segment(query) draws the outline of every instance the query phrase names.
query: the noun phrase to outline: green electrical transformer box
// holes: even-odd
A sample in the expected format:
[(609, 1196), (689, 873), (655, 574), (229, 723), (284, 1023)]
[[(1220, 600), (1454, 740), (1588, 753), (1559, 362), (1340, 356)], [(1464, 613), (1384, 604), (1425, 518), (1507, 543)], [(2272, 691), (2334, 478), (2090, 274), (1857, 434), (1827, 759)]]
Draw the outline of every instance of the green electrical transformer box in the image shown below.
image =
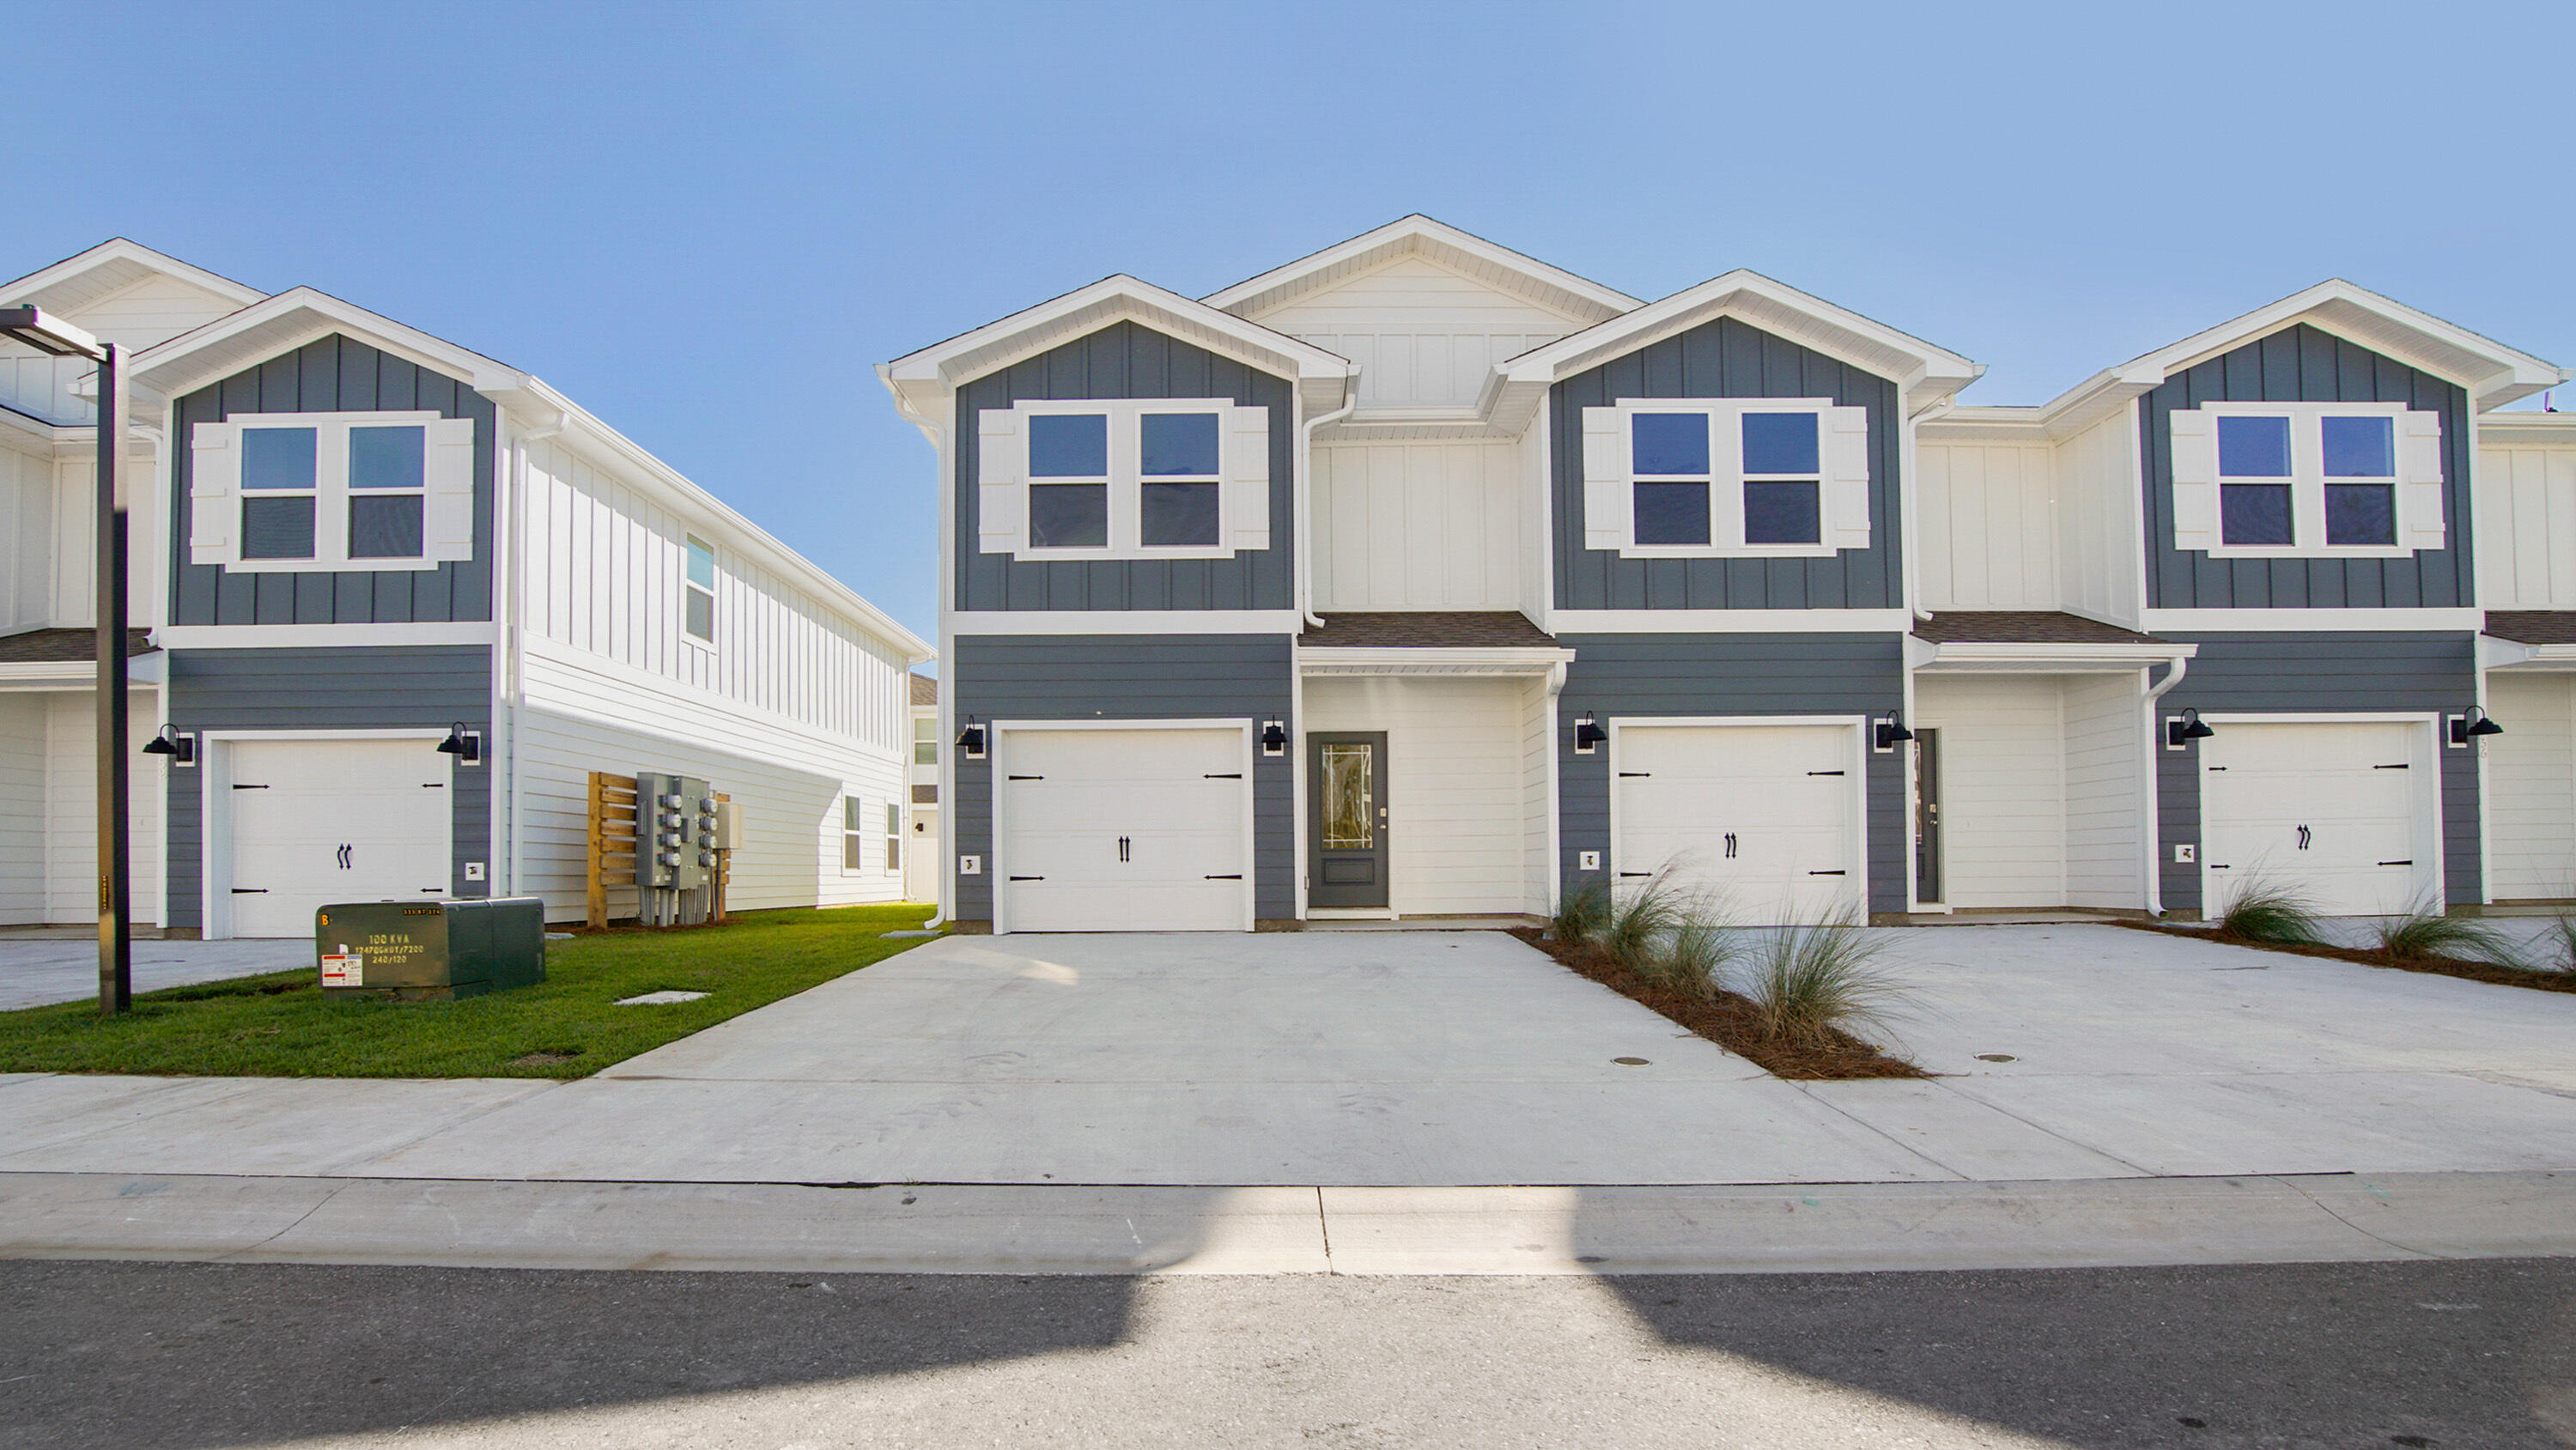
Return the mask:
[(328, 905), (316, 911), (316, 949), (321, 988), (326, 999), (416, 1001), (453, 1000), (544, 981), (544, 904), (540, 897), (420, 902), (387, 901)]

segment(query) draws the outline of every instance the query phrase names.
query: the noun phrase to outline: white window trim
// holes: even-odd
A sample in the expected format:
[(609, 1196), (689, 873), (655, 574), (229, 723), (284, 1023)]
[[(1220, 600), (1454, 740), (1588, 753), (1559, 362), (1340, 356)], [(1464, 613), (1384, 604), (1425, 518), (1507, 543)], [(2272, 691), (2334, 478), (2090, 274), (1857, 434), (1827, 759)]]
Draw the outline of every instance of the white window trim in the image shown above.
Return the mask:
[[(198, 423), (192, 428), (190, 562), (243, 573), (417, 572), (473, 558), (473, 420), (447, 418), (434, 411), (374, 411), (370, 412), (238, 413), (220, 422)], [(348, 434), (355, 427), (424, 426), (422, 553), (412, 558), (351, 558), (347, 553), (350, 499), (370, 494), (410, 494), (413, 490), (356, 490), (349, 485)], [(316, 431), (315, 523), (314, 556), (309, 559), (243, 558), (241, 512), (245, 497), (305, 497), (303, 490), (248, 490), (242, 485), (242, 434), (245, 430), (311, 428)]]
[(680, 556), (681, 605), (678, 622), (680, 639), (685, 645), (711, 652), (717, 648), (714, 633), (704, 637), (693, 633), (688, 626), (688, 604), (691, 593), (704, 593), (709, 601), (710, 631), (720, 631), (722, 622), (719, 611), (720, 594), (713, 584), (701, 586), (689, 577), (690, 554), (694, 545), (704, 545), (709, 556), (711, 572), (716, 583), (722, 579), (722, 552), (713, 541), (684, 531)]
[[(1269, 547), (1269, 408), (1239, 405), (1232, 398), (1137, 398), (1129, 399), (1022, 399), (1009, 410), (983, 410), (979, 464), (980, 546), (983, 552), (1008, 552), (1017, 560), (1037, 562), (1163, 559), (1224, 559)], [(1107, 544), (1093, 547), (1037, 548), (1028, 539), (1028, 489), (1048, 482), (1030, 475), (1027, 456), (1030, 418), (1044, 415), (1105, 415), (1108, 419)], [(1219, 431), (1219, 526), (1215, 545), (1149, 546), (1141, 543), (1142, 492), (1140, 418), (1147, 413), (1215, 413)], [(1171, 482), (1209, 482), (1205, 475), (1172, 478)]]
[[(2180, 551), (2240, 559), (2404, 558), (2446, 546), (2439, 414), (2400, 403), (2209, 401), (2193, 411), (2208, 418), (2209, 516), (2206, 548), (2177, 542)], [(2230, 478), (2219, 471), (2216, 418), (2225, 416), (2288, 417), (2291, 421), (2291, 475), (2287, 478)], [(2331, 416), (2391, 418), (2397, 475), (2392, 480), (2327, 478), (2323, 472), (2321, 419)], [(2382, 483), (2392, 486), (2396, 545), (2333, 545), (2326, 543), (2326, 488), (2329, 483)], [(2291, 488), (2293, 544), (2284, 547), (2225, 544), (2223, 489), (2230, 483), (2286, 485)], [(2185, 480), (2180, 450), (2188, 445), (2176, 439), (2173, 475), (2177, 489), (2195, 486)], [(2430, 478), (2418, 477), (2417, 459), (2428, 441)], [(2429, 427), (2429, 432), (2410, 433), (2410, 426)]]
[[(859, 791), (847, 791), (842, 796), (840, 830), (840, 875), (849, 876), (868, 874), (864, 864), (852, 865), (854, 840), (861, 843), (856, 855), (863, 864), (866, 853), (864, 843), (873, 832), (866, 823), (865, 798)], [(855, 828), (850, 824), (854, 806), (861, 825)]]
[[(1870, 546), (1867, 409), (1842, 405), (1832, 398), (1764, 398), (1619, 398), (1608, 408), (1585, 408), (1584, 464), (1586, 546), (1634, 558), (1820, 558)], [(1819, 423), (1818, 542), (1811, 544), (1752, 544), (1744, 541), (1743, 491), (1745, 483), (1787, 479), (1790, 475), (1746, 475), (1741, 465), (1741, 418), (1760, 413), (1813, 413)], [(1634, 487), (1641, 482), (1699, 482), (1698, 476), (1637, 475), (1632, 466), (1633, 419), (1637, 414), (1705, 414), (1710, 424), (1710, 543), (1706, 545), (1640, 544), (1635, 538)]]
[(885, 803), (883, 872), (890, 876), (900, 876), (902, 872), (902, 857), (904, 806), (900, 800), (890, 797)]

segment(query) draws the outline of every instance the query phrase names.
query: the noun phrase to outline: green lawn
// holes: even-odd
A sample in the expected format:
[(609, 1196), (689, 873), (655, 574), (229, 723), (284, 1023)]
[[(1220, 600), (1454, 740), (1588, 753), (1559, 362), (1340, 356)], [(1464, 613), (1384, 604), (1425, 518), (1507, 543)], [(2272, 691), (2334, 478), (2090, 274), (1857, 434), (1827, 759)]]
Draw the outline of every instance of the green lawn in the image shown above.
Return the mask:
[[(921, 926), (929, 908), (903, 905), (769, 913), (719, 927), (668, 931), (618, 930), (548, 943), (546, 983), (449, 1003), (325, 1002), (311, 969), (201, 984), (138, 996), (128, 1017), (99, 1020), (94, 1004), (68, 1004), (0, 1012), (0, 1071), (292, 1077), (579, 1077), (920, 944), (925, 938), (880, 939), (880, 932)], [(615, 1000), (664, 989), (706, 991), (709, 997), (680, 1005), (619, 1007)]]

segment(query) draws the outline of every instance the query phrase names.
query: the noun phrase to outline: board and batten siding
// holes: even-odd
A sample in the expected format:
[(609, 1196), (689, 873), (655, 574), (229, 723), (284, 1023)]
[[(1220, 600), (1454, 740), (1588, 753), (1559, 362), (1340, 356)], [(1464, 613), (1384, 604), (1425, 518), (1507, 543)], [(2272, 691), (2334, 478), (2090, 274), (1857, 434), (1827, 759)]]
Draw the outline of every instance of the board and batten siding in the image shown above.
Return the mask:
[(1315, 598), (1317, 610), (1517, 610), (1523, 605), (1524, 462), (1519, 444), (1439, 440), (1435, 442), (1348, 442), (1320, 445), (1313, 452), (1312, 534), (1318, 558)]
[(58, 511), (57, 468), (50, 454), (36, 456), (0, 447), (0, 634), (52, 626), (63, 618), (58, 563), (62, 550), (54, 536)]
[[(959, 636), (942, 666), (942, 689), (950, 691), (954, 721), (1061, 720), (1247, 719), (1283, 721), (1294, 738), (1292, 641), (1289, 635), (1176, 635), (1145, 636)], [(1289, 919), (1296, 914), (1292, 761), (1255, 753), (1253, 782), (1255, 914), (1261, 920)], [(950, 855), (983, 855), (985, 875), (957, 877), (956, 919), (991, 921), (993, 873), (991, 761), (953, 761), (953, 800), (947, 803)]]
[(2140, 469), (2131, 414), (2125, 410), (2059, 442), (2054, 448), (2060, 515), (2060, 608), (2096, 619), (2132, 624), (2140, 619), (2144, 588), (2140, 501)]
[[(2475, 604), (2470, 531), (2470, 426), (2463, 388), (2302, 323), (2175, 374), (2143, 397), (2139, 415), (2141, 455), (2145, 458), (2150, 608), (2459, 608)], [(2441, 415), (2446, 547), (2395, 558), (2222, 558), (2174, 548), (2170, 414), (2212, 402), (2396, 402)]]
[[(1610, 851), (1610, 775), (1607, 749), (1581, 756), (1574, 752), (1574, 719), (1588, 711), (1600, 719), (1664, 716), (1877, 716), (1903, 708), (1902, 640), (1895, 634), (1826, 634), (1771, 636), (1749, 634), (1641, 634), (1562, 636), (1561, 644), (1578, 652), (1558, 701), (1553, 733), (1559, 757), (1561, 879), (1567, 891), (1608, 878), (1576, 869), (1580, 850)], [(1900, 753), (1868, 751), (1866, 757), (1864, 857), (1872, 912), (1905, 911), (1911, 836)]]
[[(185, 625), (465, 622), (492, 620), (495, 406), (468, 384), (343, 336), (332, 334), (181, 397), (173, 409), (176, 487), (171, 502), (171, 623)], [(431, 568), (305, 572), (240, 571), (188, 562), (194, 426), (263, 413), (429, 411), (475, 421), (473, 556)]]
[[(324, 648), (257, 648), (172, 651), (169, 657), (168, 719), (179, 731), (294, 730), (439, 729), (459, 723), (491, 740), (491, 650), (484, 646), (344, 646)], [(168, 825), (168, 926), (190, 929), (202, 928), (203, 842), (201, 767), (172, 772)], [(453, 770), (451, 893), (462, 898), (486, 896), (489, 884), (464, 880), (466, 861), (491, 861), (491, 764)]]
[[(759, 557), (732, 546), (720, 529), (697, 527), (646, 491), (557, 442), (540, 442), (527, 449), (524, 626), (528, 637), (609, 662), (648, 712), (668, 713), (675, 704), (648, 698), (659, 692), (697, 693), (891, 754), (910, 751), (908, 665), (897, 649)], [(683, 633), (687, 539), (694, 533), (716, 547), (715, 641), (704, 645)]]
[[(1240, 610), (1289, 608), (1293, 597), (1292, 485), (1296, 436), (1291, 382), (1126, 320), (965, 383), (955, 397), (956, 608), (971, 611), (1098, 610)], [(1270, 415), (1270, 547), (1218, 559), (1027, 561), (980, 550), (979, 411), (1011, 408), (1021, 399), (1124, 399), (1128, 398), (1227, 398), (1240, 407), (1264, 406)]]
[(2499, 901), (2576, 899), (2576, 674), (2491, 672), (2487, 680), (2487, 708), (2506, 730), (2482, 741), (2489, 798), (2489, 838), (2492, 898)]
[(48, 693), (0, 693), (0, 925), (32, 925), (46, 921), (47, 754)]
[[(2480, 563), (2480, 604), (2489, 609), (2534, 610), (2576, 610), (2576, 434), (2558, 445), (2484, 445), (2479, 450), (2478, 544)], [(2508, 415), (2493, 415), (2490, 426)]]
[[(1904, 602), (1900, 555), (1900, 419), (1896, 383), (1736, 320), (1724, 317), (1620, 357), (1554, 385), (1549, 398), (1554, 541), (1556, 552), (1556, 607), (1567, 609), (1848, 609), (1900, 607)], [(1871, 544), (1867, 549), (1843, 550), (1829, 557), (1645, 559), (1585, 548), (1582, 410), (1630, 398), (1753, 398), (1824, 398), (1869, 410)]]
[(1362, 409), (1472, 406), (1494, 365), (1579, 330), (1586, 322), (1500, 291), (1483, 282), (1420, 256), (1406, 256), (1261, 314), (1254, 320), (1360, 364), (1358, 404)]
[(1921, 444), (1917, 449), (1920, 565), (1924, 607), (1933, 610), (2058, 610), (2064, 605), (2059, 582), (2060, 522), (2054, 478), (2055, 449), (2042, 440), (2029, 443), (1962, 442)]
[(1382, 801), (1387, 807), (1391, 909), (1401, 916), (1511, 914), (1544, 911), (1544, 890), (1535, 901), (1527, 895), (1527, 854), (1534, 820), (1543, 844), (1546, 806), (1543, 773), (1533, 793), (1527, 757), (1534, 719), (1544, 721), (1543, 688), (1535, 678), (1317, 677), (1305, 682), (1305, 732), (1386, 731), (1389, 741)]
[[(2158, 701), (2158, 723), (2188, 707), (2209, 714), (2309, 714), (2462, 711), (2475, 702), (2474, 636), (2464, 632), (2345, 632), (2300, 634), (2247, 632), (2220, 634), (2171, 633), (2163, 637), (2200, 645), (2183, 682)], [(2197, 911), (2202, 907), (2199, 864), (2174, 862), (2172, 846), (2201, 841), (2200, 751), (2167, 749), (2157, 742), (2159, 860), (2165, 909)], [(2440, 747), (2444, 890), (2450, 905), (2481, 902), (2479, 771), (2475, 749)]]

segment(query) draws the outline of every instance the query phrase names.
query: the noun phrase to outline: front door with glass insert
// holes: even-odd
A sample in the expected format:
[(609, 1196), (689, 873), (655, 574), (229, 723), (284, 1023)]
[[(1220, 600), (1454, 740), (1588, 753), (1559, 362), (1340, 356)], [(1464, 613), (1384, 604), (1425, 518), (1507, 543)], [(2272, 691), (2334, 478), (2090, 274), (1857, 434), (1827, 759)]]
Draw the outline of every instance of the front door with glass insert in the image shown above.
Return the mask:
[(1308, 738), (1311, 807), (1309, 905), (1326, 908), (1382, 908), (1389, 905), (1386, 790), (1387, 734), (1377, 732), (1312, 734)]

